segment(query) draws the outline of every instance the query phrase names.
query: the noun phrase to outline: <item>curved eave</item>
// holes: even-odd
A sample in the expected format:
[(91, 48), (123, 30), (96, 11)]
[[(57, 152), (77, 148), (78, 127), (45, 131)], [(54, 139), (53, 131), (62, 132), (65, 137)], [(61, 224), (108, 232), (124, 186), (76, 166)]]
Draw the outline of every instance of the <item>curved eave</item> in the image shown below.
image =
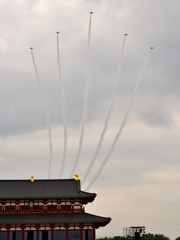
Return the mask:
[(54, 199), (62, 200), (66, 199), (73, 200), (78, 200), (82, 202), (82, 204), (86, 204), (90, 202), (93, 202), (96, 196), (96, 194), (89, 196), (75, 196), (77, 197), (73, 196), (53, 196), (55, 197), (49, 196), (45, 196), (47, 197), (43, 196), (33, 197), (29, 196), (25, 198), (21, 197), (22, 198), (18, 197), (12, 197), (6, 198), (0, 197), (0, 200), (20, 200), (25, 199), (30, 200), (43, 199), (41, 200)]
[(81, 199), (85, 205), (86, 204), (89, 202), (93, 202), (97, 195), (98, 194), (93, 193), (89, 193), (81, 191), (82, 194), (83, 192), (84, 197), (81, 197)]
[(80, 180), (77, 181), (73, 179), (68, 179), (62, 180), (53, 179), (49, 180), (35, 180), (32, 184), (30, 180), (0, 180), (0, 200), (11, 200), (16, 199), (14, 200), (27, 199), (31, 200), (38, 199), (67, 199), (82, 200), (84, 204), (89, 203), (87, 202), (92, 202), (96, 196), (96, 194), (94, 193), (90, 193), (82, 191), (81, 192)]
[(50, 214), (10, 214), (12, 215), (6, 214), (0, 215), (0, 225), (13, 224), (11, 225), (17, 224), (15, 225), (26, 224), (88, 224), (92, 225), (96, 228), (106, 226), (111, 220), (111, 218), (107, 218), (94, 215), (86, 213), (78, 213), (70, 214), (64, 213), (66, 214), (59, 213), (61, 214), (48, 213)]
[(76, 196), (70, 196), (72, 195), (66, 196), (68, 195), (64, 196), (37, 196), (31, 197), (33, 196), (26, 196), (26, 198), (22, 196), (20, 197), (14, 196), (6, 198), (8, 197), (0, 197), (0, 200), (16, 200), (25, 199), (32, 200), (41, 199), (45, 200), (50, 199), (58, 199), (62, 200), (67, 199), (74, 200), (78, 200), (82, 202), (82, 204), (86, 204), (90, 202), (93, 202), (97, 195), (94, 193), (90, 194), (92, 193), (82, 194), (80, 193)]

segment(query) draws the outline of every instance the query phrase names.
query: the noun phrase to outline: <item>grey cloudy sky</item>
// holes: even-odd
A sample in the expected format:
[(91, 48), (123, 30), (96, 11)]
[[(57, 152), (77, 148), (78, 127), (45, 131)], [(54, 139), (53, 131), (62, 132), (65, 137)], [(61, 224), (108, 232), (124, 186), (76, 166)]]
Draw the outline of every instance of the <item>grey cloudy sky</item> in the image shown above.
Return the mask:
[(84, 178), (84, 174), (97, 146), (109, 105), (118, 60), (125, 33), (128, 33), (124, 52), (122, 65), (112, 113), (108, 128), (100, 154), (86, 183), (82, 185), (82, 189), (86, 188), (94, 176), (98, 167), (104, 159), (115, 137), (130, 102), (131, 95), (149, 48), (154, 47), (145, 74), (139, 88), (125, 128), (108, 162), (99, 178), (89, 190), (97, 193), (97, 199), (86, 210), (98, 215), (112, 217), (112, 222), (106, 228), (97, 230), (97, 236), (106, 236), (122, 235), (122, 228), (134, 225), (145, 225), (148, 232), (165, 234), (173, 239), (180, 235), (180, 194), (179, 190), (180, 180), (180, 146), (180, 112), (179, 108), (180, 96), (179, 66), (180, 60), (180, 2), (176, 0), (111, 0), (87, 1), (83, 0), (53, 1), (41, 0), (34, 1), (26, 0), (0, 0), (0, 54), (1, 58), (0, 75), (0, 179), (29, 178), (32, 173), (38, 178), (48, 178), (49, 145), (48, 132), (42, 101), (31, 58), (30, 47), (34, 47), (34, 54), (47, 101), (52, 130), (53, 159), (52, 164), (52, 178), (58, 178), (63, 152), (63, 121), (57, 64), (56, 43), (56, 31), (60, 31), (61, 70), (64, 82), (67, 111), (68, 138), (67, 147), (67, 157), (63, 178), (68, 178), (77, 152), (80, 133), (85, 83), (87, 38), (89, 19), (89, 11), (94, 11), (92, 18), (92, 29), (90, 53), (90, 78), (86, 125), (82, 153), (75, 173), (79, 173), (80, 178)]

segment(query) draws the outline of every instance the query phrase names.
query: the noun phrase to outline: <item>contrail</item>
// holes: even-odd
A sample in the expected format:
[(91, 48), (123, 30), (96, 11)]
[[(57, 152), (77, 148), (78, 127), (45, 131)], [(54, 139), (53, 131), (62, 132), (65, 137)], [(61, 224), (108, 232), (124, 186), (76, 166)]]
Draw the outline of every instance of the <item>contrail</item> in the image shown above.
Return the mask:
[(122, 46), (121, 53), (120, 51), (120, 56), (117, 67), (116, 72), (114, 84), (111, 96), (111, 100), (109, 108), (106, 119), (105, 121), (103, 130), (101, 134), (97, 148), (95, 153), (85, 174), (85, 176), (82, 183), (84, 183), (86, 180), (94, 164), (95, 160), (96, 160), (99, 153), (101, 149), (101, 147), (103, 143), (104, 137), (107, 130), (108, 124), (111, 114), (114, 102), (114, 98), (118, 83), (119, 75), (120, 70), (122, 61), (122, 57), (125, 44), (126, 38), (128, 34), (125, 34), (124, 40)]
[(85, 90), (84, 101), (83, 114), (81, 124), (81, 132), (80, 136), (78, 152), (76, 157), (75, 160), (70, 176), (71, 177), (76, 168), (78, 164), (78, 163), (82, 148), (84, 136), (85, 124), (86, 119), (87, 101), (88, 97), (89, 79), (89, 54), (90, 46), (91, 28), (91, 20), (93, 12), (90, 12), (89, 28), (88, 33), (88, 39), (87, 54), (86, 71), (86, 81)]
[(131, 110), (132, 105), (134, 101), (135, 96), (139, 85), (142, 79), (144, 73), (146, 69), (150, 56), (151, 51), (153, 48), (151, 47), (148, 53), (142, 68), (138, 79), (136, 83), (135, 87), (133, 91), (130, 103), (128, 108), (126, 112), (120, 128), (116, 135), (114, 140), (108, 153), (101, 165), (95, 176), (91, 182), (90, 183), (86, 190), (87, 191), (98, 178), (100, 175), (102, 171), (109, 159), (116, 144), (123, 130), (128, 118), (130, 110)]
[(62, 175), (63, 172), (66, 159), (67, 143), (67, 116), (66, 112), (65, 101), (64, 86), (61, 73), (60, 60), (59, 42), (59, 32), (57, 32), (57, 52), (58, 68), (60, 84), (61, 95), (62, 105), (63, 114), (64, 130), (64, 151), (63, 155), (62, 164), (60, 172), (60, 177), (61, 179)]
[(43, 89), (40, 81), (39, 76), (35, 62), (35, 61), (33, 53), (33, 48), (29, 48), (31, 49), (31, 53), (34, 66), (36, 75), (40, 89), (42, 97), (42, 98), (44, 105), (44, 109), (46, 117), (48, 129), (49, 137), (49, 143), (50, 157), (49, 162), (48, 177), (49, 179), (51, 176), (51, 172), (52, 156), (52, 147), (51, 132), (50, 123), (49, 116), (48, 112), (47, 105)]

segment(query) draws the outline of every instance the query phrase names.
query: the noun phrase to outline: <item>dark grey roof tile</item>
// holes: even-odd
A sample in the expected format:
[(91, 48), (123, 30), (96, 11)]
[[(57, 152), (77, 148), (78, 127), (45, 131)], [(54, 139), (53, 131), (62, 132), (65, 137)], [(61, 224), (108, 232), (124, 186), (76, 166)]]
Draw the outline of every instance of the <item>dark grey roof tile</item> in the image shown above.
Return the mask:
[(111, 218), (107, 218), (94, 215), (86, 213), (72, 213), (74, 214), (67, 213), (61, 214), (63, 213), (51, 213), (47, 214), (43, 213), (44, 214), (10, 214), (12, 215), (6, 214), (0, 215), (0, 224), (48, 224), (48, 223), (53, 224), (64, 224), (68, 223), (69, 224), (76, 223), (80, 224), (83, 223), (94, 224), (100, 226), (104, 226), (108, 224), (111, 220)]
[(80, 180), (70, 179), (62, 179), (64, 180), (58, 179), (59, 180), (55, 179), (45, 180), (47, 179), (40, 180), (36, 180), (35, 178), (35, 182), (31, 182), (31, 180), (0, 180), (0, 199), (48, 199), (59, 198), (63, 199), (64, 198), (83, 199), (87, 199), (88, 202), (93, 201), (96, 196), (96, 194), (94, 193), (90, 193), (82, 191), (81, 190), (80, 184)]

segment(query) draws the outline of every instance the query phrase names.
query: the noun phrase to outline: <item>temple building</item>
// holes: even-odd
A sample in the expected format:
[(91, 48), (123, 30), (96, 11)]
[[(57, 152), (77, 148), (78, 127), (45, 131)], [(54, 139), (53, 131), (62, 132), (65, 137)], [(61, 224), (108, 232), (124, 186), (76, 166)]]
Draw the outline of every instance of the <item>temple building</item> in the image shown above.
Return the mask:
[(96, 229), (107, 225), (111, 220), (111, 218), (106, 218), (90, 214), (85, 212), (85, 205), (94, 201), (97, 194), (81, 191), (80, 180), (70, 179), (63, 180), (0, 180), (0, 240), (95, 240), (96, 236)]

